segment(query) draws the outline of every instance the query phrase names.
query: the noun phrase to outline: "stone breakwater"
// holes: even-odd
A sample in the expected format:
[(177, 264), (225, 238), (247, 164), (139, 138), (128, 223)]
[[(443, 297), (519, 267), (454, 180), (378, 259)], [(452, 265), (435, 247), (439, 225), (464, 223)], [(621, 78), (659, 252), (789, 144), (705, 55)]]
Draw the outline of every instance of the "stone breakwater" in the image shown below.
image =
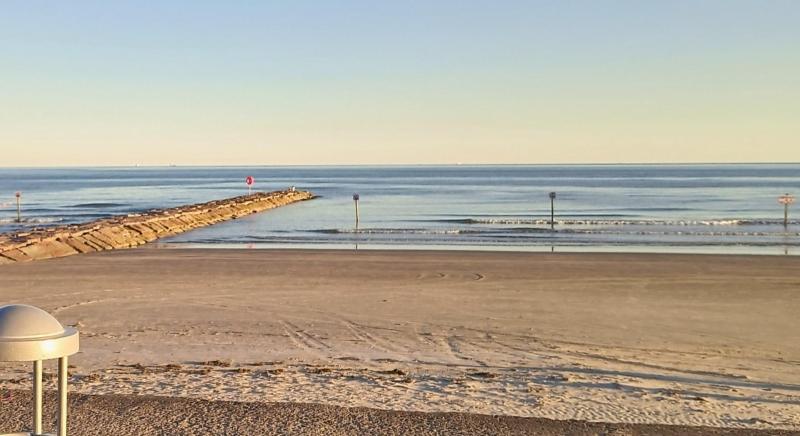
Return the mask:
[(67, 256), (82, 253), (135, 247), (158, 239), (270, 209), (314, 198), (312, 192), (292, 190), (259, 193), (204, 203), (142, 213), (101, 219), (85, 224), (46, 228), (27, 232), (0, 234), (0, 264), (12, 263)]

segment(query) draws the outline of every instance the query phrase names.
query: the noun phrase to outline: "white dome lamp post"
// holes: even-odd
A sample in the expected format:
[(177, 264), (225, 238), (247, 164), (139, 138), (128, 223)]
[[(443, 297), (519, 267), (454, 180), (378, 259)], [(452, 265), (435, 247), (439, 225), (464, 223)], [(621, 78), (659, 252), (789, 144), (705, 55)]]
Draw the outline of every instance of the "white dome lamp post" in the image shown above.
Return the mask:
[(33, 433), (13, 433), (9, 435), (28, 436), (44, 435), (42, 427), (42, 360), (58, 358), (58, 390), (59, 402), (57, 436), (67, 436), (67, 393), (68, 371), (67, 356), (75, 354), (79, 348), (79, 333), (75, 328), (62, 326), (53, 316), (38, 308), (32, 306), (15, 304), (0, 306), (0, 361), (34, 361), (33, 384), (34, 410), (33, 419)]

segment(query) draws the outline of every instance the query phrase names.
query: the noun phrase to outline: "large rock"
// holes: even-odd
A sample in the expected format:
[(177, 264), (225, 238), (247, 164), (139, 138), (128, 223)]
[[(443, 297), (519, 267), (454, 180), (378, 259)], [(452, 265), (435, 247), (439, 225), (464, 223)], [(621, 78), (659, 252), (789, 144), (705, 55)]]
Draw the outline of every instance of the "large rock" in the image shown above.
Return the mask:
[(40, 242), (23, 247), (19, 249), (21, 251), (31, 259), (43, 259), (55, 257), (60, 257), (78, 253), (79, 252), (67, 244), (66, 244), (57, 240), (42, 240)]

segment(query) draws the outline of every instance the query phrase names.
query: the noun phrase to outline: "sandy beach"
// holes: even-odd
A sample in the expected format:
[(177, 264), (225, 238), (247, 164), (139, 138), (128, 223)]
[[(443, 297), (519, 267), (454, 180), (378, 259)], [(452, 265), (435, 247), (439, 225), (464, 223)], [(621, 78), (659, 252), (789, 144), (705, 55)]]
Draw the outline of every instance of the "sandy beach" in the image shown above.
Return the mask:
[[(410, 412), (445, 412), (631, 424), (666, 424), (754, 429), (800, 430), (800, 326), (800, 257), (639, 254), (587, 254), (387, 251), (217, 250), (139, 248), (12, 265), (0, 265), (0, 301), (38, 305), (81, 331), (82, 351), (72, 359), (72, 390), (95, 399), (128, 394), (248, 403), (304, 403)], [(28, 389), (27, 366), (3, 363), (1, 389)]]

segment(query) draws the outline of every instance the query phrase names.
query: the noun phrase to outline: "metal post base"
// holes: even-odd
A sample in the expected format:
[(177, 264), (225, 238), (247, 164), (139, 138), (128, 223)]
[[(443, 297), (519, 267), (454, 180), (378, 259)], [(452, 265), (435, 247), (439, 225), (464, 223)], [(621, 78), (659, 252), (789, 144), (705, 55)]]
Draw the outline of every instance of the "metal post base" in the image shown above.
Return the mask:
[(37, 434), (29, 432), (18, 432), (16, 433), (10, 433), (0, 434), (0, 436), (55, 436), (55, 434), (49, 433)]
[[(56, 436), (56, 433), (43, 433), (42, 426), (43, 395), (42, 376), (43, 368), (42, 361), (34, 361), (33, 382), (33, 397), (34, 407), (33, 420), (34, 432), (20, 432), (0, 434), (0, 436)], [(67, 357), (60, 357), (58, 363), (58, 393), (57, 436), (67, 436), (67, 407), (68, 389), (67, 385), (68, 381), (68, 361)]]

